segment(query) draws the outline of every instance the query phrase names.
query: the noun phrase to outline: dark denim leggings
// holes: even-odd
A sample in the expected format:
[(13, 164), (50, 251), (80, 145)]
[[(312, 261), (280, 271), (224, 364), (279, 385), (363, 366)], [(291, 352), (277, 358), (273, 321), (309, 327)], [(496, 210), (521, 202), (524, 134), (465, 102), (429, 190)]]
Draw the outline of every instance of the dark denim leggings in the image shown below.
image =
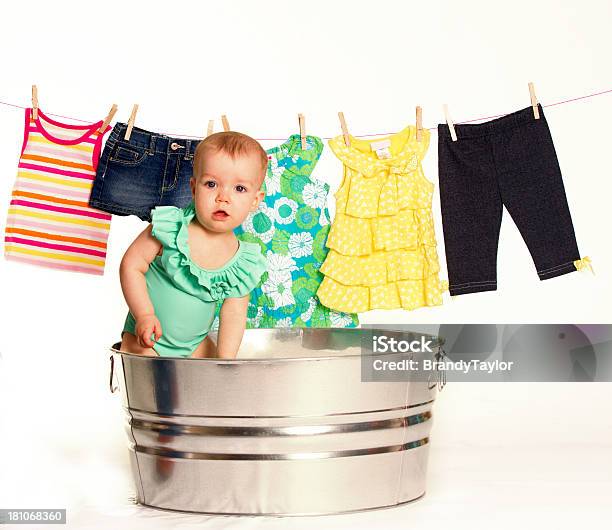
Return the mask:
[(439, 123), (439, 186), (450, 295), (497, 290), (496, 268), (498, 242), (502, 216), (502, 206), (506, 207), (519, 230), (531, 254), (540, 279), (544, 280), (575, 271), (574, 261), (580, 258), (559, 165), (549, 128), (541, 106), (539, 106), (540, 119), (535, 119), (532, 107), (480, 124), (460, 124), (455, 126), (458, 141), (452, 141), (448, 125)]

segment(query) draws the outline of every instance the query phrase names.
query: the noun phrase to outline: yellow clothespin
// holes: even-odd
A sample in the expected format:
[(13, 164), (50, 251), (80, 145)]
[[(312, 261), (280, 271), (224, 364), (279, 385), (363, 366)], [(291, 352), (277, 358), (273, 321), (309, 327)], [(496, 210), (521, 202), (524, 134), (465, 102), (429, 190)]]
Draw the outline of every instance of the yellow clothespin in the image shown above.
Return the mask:
[(230, 127), (228, 119), (226, 115), (222, 115), (221, 117), (223, 126), (223, 128), (225, 132), (230, 131)]
[(102, 124), (98, 130), (99, 133), (103, 133), (113, 118), (116, 113), (118, 108), (116, 104), (113, 104), (107, 116)]
[(32, 117), (34, 120), (38, 119), (38, 94), (37, 87), (36, 85), (32, 85)]
[(419, 105), (416, 108), (416, 140), (421, 142), (423, 126), (422, 125), (422, 109)]
[(213, 132), (214, 128), (214, 119), (212, 119), (208, 121), (208, 124), (206, 137), (210, 136)]
[(301, 149), (304, 150), (307, 148), (306, 136), (305, 127), (305, 116), (299, 112), (298, 116), (298, 120), (301, 140)]
[(540, 117), (538, 105), (538, 101), (535, 94), (534, 84), (530, 81), (528, 84), (530, 95), (531, 102), (535, 119), (540, 119)]
[(350, 146), (350, 137), (349, 135), (347, 126), (343, 112), (338, 112), (338, 115), (340, 122), (345, 143), (347, 147)]
[(134, 124), (136, 115), (139, 107), (139, 105), (134, 103), (130, 117), (128, 121), (127, 128), (124, 137), (125, 141), (129, 141)]
[(452, 141), (457, 141), (457, 137), (453, 122), (450, 116), (448, 109), (448, 105), (444, 103), (443, 107), (446, 121), (450, 130)]

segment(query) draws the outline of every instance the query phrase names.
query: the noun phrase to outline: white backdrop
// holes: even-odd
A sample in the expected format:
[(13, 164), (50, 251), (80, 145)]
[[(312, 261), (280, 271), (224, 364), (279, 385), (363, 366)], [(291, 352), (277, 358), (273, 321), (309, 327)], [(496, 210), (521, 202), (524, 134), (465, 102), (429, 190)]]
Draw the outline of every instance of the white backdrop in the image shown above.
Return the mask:
[[(42, 110), (92, 121), (105, 117), (112, 103), (119, 104), (118, 120), (126, 122), (133, 103), (140, 103), (137, 126), (154, 131), (186, 135), (204, 135), (208, 120), (226, 113), (233, 128), (261, 139), (265, 148), (279, 144), (297, 129), (297, 112), (305, 113), (308, 133), (328, 138), (341, 133), (336, 112), (343, 110), (352, 133), (358, 135), (396, 131), (413, 122), (416, 104), (423, 106), (426, 128), (443, 121), (442, 103), (448, 103), (455, 122), (512, 112), (530, 105), (527, 82), (532, 80), (543, 105), (612, 88), (610, 25), (612, 6), (609, 1), (517, 1), (503, 4), (480, 1), (345, 1), (123, 2), (108, 0), (101, 2), (13, 2), (3, 4), (0, 19), (1, 68), (0, 101), (29, 106), (30, 84), (37, 83)], [(129, 243), (145, 225), (136, 218), (115, 217), (112, 222), (106, 271), (103, 277), (73, 274), (0, 261), (0, 375), (1, 381), (0, 506), (57, 507), (106, 515), (121, 504), (129, 487), (119, 401), (106, 394), (108, 367), (107, 347), (118, 338), (126, 310), (118, 280), (118, 264)], [(433, 462), (456, 462), (437, 472), (425, 504), (404, 508), (396, 524), (406, 526), (417, 509), (424, 523), (438, 518), (441, 505), (457, 521), (479, 526), (478, 497), (487, 492), (507, 497), (493, 509), (511, 511), (512, 494), (537, 510), (526, 479), (557, 481), (559, 501), (547, 497), (550, 509), (588, 508), (603, 509), (597, 500), (612, 492), (610, 476), (576, 463), (568, 472), (580, 482), (583, 495), (559, 485), (569, 478), (557, 469), (584, 452), (611, 456), (612, 425), (597, 406), (611, 397), (610, 385), (558, 385), (459, 385), (441, 394), (432, 448)], [(498, 291), (448, 298), (443, 306), (413, 311), (377, 311), (361, 316), (362, 323), (610, 323), (612, 249), (609, 236), (612, 183), (609, 160), (612, 93), (545, 109), (559, 158), (581, 254), (591, 256), (596, 274), (574, 273), (540, 283), (525, 244), (505, 212), (498, 259)], [(477, 449), (482, 437), (461, 404), (484, 416), (489, 434), (505, 429), (513, 415), (546, 406), (546, 416), (538, 419), (561, 429), (536, 428), (531, 453), (521, 436), (511, 440), (490, 435), (490, 463), (473, 460), (480, 469), (468, 479), (451, 474), (467, 446)], [(6, 213), (22, 140), (23, 110), (0, 104), (0, 208)], [(433, 203), (441, 265), (445, 265), (437, 183), (437, 136), (434, 130), (424, 165), (426, 176), (437, 185)], [(526, 474), (512, 479), (523, 492), (505, 490), (489, 473), (497, 463), (520, 461)], [(335, 192), (342, 168), (327, 146), (314, 175), (329, 182)], [(548, 458), (550, 474), (540, 475), (520, 458)], [(579, 436), (560, 424), (570, 409), (579, 415)], [(368, 525), (393, 521), (393, 511), (368, 518)], [(154, 516), (138, 511), (148, 525)], [(554, 442), (557, 453), (543, 449)], [(453, 439), (450, 424), (461, 433)], [(491, 413), (498, 405), (505, 414)]]

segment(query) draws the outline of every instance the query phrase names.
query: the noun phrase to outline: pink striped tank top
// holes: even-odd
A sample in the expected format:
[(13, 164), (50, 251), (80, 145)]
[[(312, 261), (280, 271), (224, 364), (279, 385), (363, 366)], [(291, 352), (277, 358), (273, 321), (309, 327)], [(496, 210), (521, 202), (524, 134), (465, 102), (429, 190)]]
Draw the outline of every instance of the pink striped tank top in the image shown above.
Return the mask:
[(15, 182), (9, 207), (5, 236), (5, 257), (9, 260), (58, 269), (101, 275), (104, 271), (108, 236), (110, 228), (111, 215), (87, 206), (101, 149), (102, 140), (109, 127), (101, 135), (98, 131), (103, 122), (84, 125), (69, 125), (51, 119), (39, 110), (37, 120), (32, 119), (31, 109), (26, 109), (24, 139)]

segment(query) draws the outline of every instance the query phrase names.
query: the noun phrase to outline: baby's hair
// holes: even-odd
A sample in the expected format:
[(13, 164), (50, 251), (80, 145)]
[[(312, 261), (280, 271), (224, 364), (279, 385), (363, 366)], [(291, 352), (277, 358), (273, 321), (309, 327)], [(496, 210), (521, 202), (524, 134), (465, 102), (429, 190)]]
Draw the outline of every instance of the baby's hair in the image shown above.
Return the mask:
[(254, 154), (260, 158), (262, 168), (261, 183), (265, 177), (268, 164), (268, 155), (258, 141), (247, 135), (239, 132), (231, 131), (213, 133), (201, 141), (200, 141), (195, 151), (193, 167), (195, 177), (202, 175), (204, 171), (204, 158), (207, 151), (217, 152), (221, 151), (233, 158)]

